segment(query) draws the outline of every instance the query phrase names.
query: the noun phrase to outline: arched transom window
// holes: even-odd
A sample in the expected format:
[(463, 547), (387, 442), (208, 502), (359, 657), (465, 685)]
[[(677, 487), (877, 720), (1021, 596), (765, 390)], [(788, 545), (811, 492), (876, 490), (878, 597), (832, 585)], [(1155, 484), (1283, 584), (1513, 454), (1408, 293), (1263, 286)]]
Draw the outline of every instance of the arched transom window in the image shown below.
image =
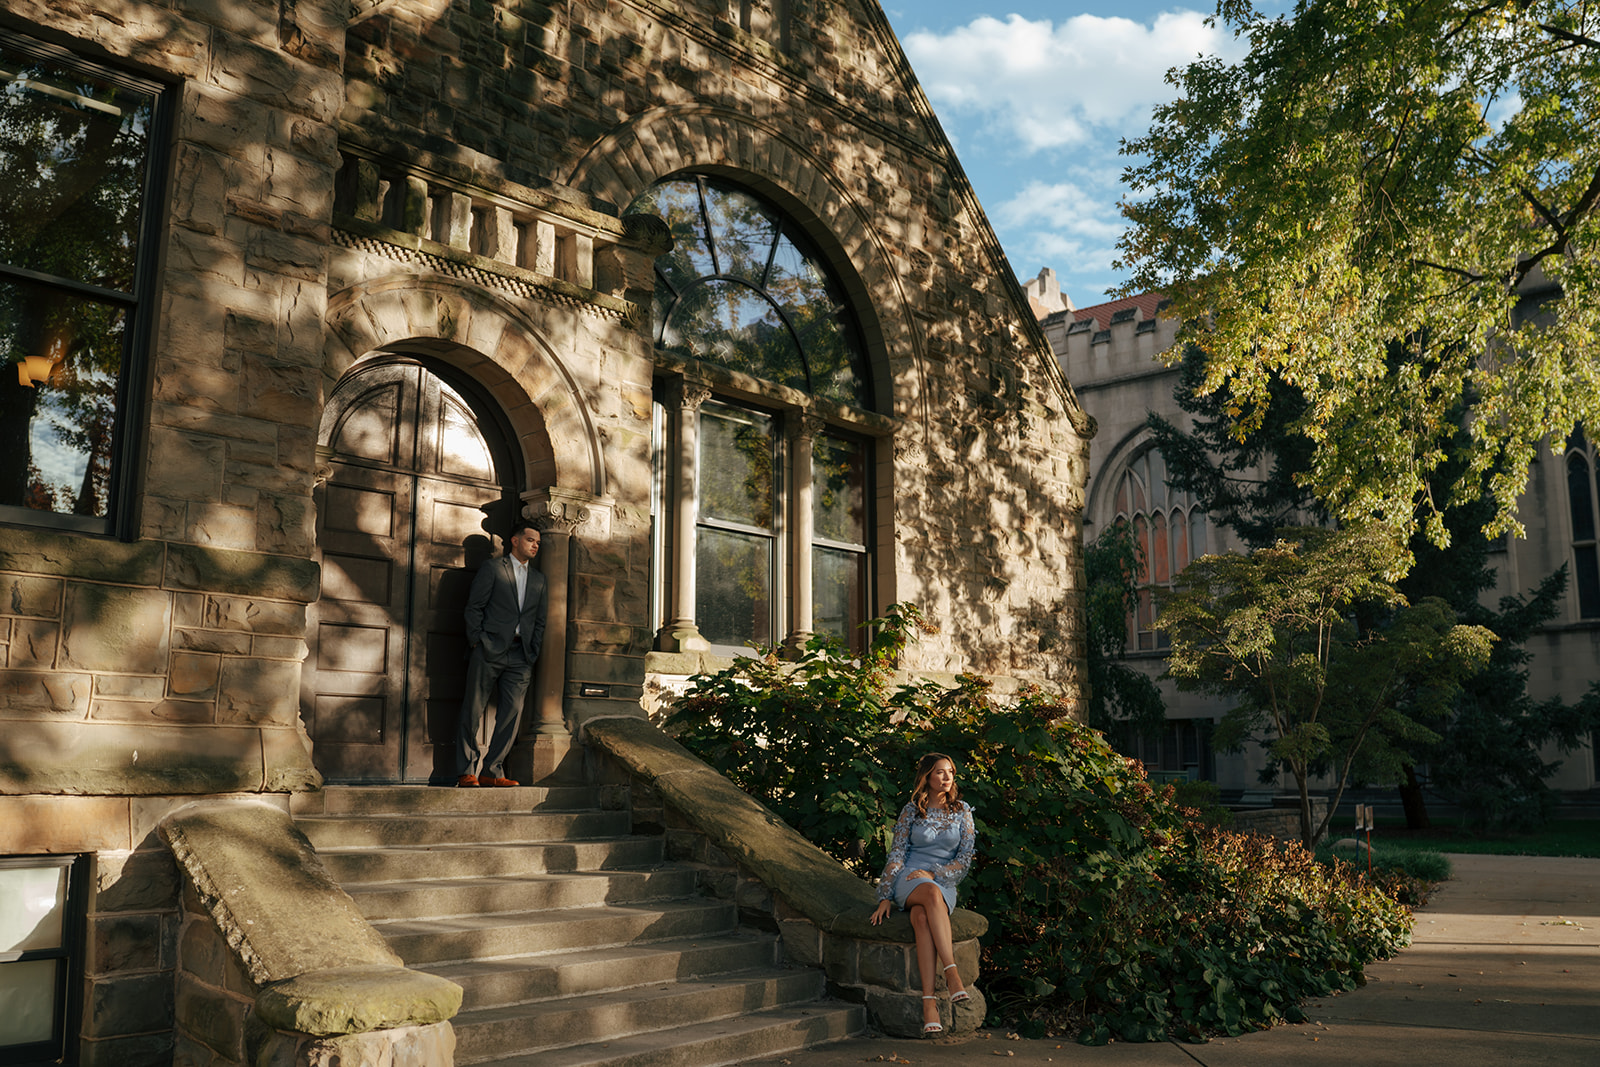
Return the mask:
[(760, 196), (722, 178), (693, 174), (665, 180), (642, 194), (627, 210), (660, 215), (670, 225), (674, 248), (656, 260), (653, 322), (658, 368), (654, 455), (658, 647), (669, 650), (736, 649), (753, 644), (796, 643), (819, 631), (856, 643), (869, 610), (871, 437), (861, 429), (873, 403), (859, 327), (841, 283), (793, 220)]
[(1177, 574), (1193, 559), (1207, 552), (1207, 519), (1191, 493), (1174, 490), (1167, 485), (1164, 459), (1153, 447), (1142, 452), (1120, 475), (1114, 495), (1115, 522), (1128, 524), (1133, 531), (1143, 559), (1138, 607), (1129, 620), (1129, 644), (1140, 650), (1152, 650), (1169, 644), (1165, 633), (1156, 631), (1153, 588), (1169, 586)]
[(870, 400), (856, 323), (839, 285), (797, 228), (766, 201), (728, 182), (701, 176), (688, 176), (657, 184), (628, 209), (658, 214), (667, 221), (674, 239), (673, 251), (657, 259), (654, 316), (657, 350), (712, 362), (817, 396), (867, 408)]

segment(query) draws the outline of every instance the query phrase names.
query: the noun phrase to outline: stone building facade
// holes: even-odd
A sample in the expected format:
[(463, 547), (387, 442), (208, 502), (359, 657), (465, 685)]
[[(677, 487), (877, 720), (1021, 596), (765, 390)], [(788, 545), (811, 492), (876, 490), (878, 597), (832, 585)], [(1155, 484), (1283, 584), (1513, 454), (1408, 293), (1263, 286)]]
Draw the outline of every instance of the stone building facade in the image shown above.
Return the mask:
[[(1142, 524), (1152, 560), (1151, 585), (1164, 584), (1188, 560), (1202, 554), (1244, 550), (1232, 530), (1211, 523), (1190, 497), (1166, 488), (1161, 458), (1145, 423), (1151, 411), (1187, 430), (1193, 419), (1173, 401), (1180, 371), (1158, 359), (1175, 345), (1178, 321), (1161, 315), (1158, 294), (1141, 295), (1080, 309), (1066, 308), (1040, 316), (1044, 330), (1063, 368), (1099, 427), (1091, 462), (1083, 521), (1086, 542), (1119, 518)], [(1596, 504), (1600, 501), (1594, 444), (1581, 438), (1558, 457), (1545, 453), (1534, 466), (1520, 513), (1528, 537), (1498, 541), (1489, 559), (1498, 583), (1483, 594), (1484, 603), (1497, 604), (1503, 596), (1522, 595), (1564, 564), (1571, 579), (1560, 617), (1535, 632), (1529, 643), (1529, 695), (1538, 702), (1555, 696), (1572, 704), (1600, 677), (1600, 568), (1595, 563)], [(1209, 722), (1227, 710), (1214, 697), (1178, 691), (1169, 679), (1162, 682), (1171, 727), (1161, 742), (1144, 742), (1140, 754), (1153, 770), (1216, 780), (1223, 789), (1257, 790), (1261, 761), (1252, 754), (1209, 754), (1204, 743)], [(1588, 791), (1600, 786), (1600, 751), (1593, 740), (1571, 754), (1548, 750), (1543, 758), (1562, 763), (1548, 784), (1561, 791)], [(1149, 609), (1141, 606), (1130, 641), (1129, 657), (1140, 669), (1157, 678), (1166, 670), (1158, 635), (1148, 629)], [(1054, 280), (1047, 269), (1028, 291), (1049, 291)]]
[(918, 602), (940, 626), (905, 666), (930, 673), (965, 670), (1077, 689), (1081, 498), (1091, 431), (880, 9), (870, 0), (577, 0), (281, 0), (277, 2), (12, 0), (0, 15), (0, 166), (28, 179), (0, 223), (0, 439), (25, 459), (0, 484), (0, 895), (45, 890), (57, 940), (0, 966), (0, 994), (29, 1021), (0, 1026), (0, 1045), (59, 1046), (89, 1065), (169, 1062), (181, 912), (177, 874), (155, 826), (195, 797), (252, 796), (277, 804), (321, 782), (424, 782), (445, 776), (463, 666), (460, 609), (472, 568), (496, 551), (517, 514), (541, 526), (552, 614), (514, 775), (527, 781), (568, 767), (577, 730), (593, 716), (642, 714), (646, 693), (753, 639), (795, 644), (819, 630), (842, 634), (893, 602)]

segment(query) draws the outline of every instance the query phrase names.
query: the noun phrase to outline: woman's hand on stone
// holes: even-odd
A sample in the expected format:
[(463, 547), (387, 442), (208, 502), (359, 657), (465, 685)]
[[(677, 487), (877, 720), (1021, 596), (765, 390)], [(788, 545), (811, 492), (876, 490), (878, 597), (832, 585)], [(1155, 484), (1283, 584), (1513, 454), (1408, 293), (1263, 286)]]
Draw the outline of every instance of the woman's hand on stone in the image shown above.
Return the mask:
[(873, 925), (878, 925), (882, 923), (890, 911), (891, 902), (887, 900), (880, 900), (868, 921)]

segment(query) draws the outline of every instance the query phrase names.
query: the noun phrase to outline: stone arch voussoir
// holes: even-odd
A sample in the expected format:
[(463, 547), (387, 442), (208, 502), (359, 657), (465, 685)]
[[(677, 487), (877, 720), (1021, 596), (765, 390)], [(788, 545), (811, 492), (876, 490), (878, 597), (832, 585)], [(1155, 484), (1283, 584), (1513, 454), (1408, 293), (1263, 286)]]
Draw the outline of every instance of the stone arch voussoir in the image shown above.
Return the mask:
[(340, 379), (356, 363), (382, 352), (413, 352), (443, 359), (481, 383), (502, 406), (522, 454), (529, 484), (522, 490), (554, 485), (602, 497), (607, 495), (607, 477), (598, 433), (587, 415), (590, 409), (573, 375), (531, 322), (492, 291), (448, 278), (399, 275), (357, 283), (330, 296), (320, 403), (324, 403)]

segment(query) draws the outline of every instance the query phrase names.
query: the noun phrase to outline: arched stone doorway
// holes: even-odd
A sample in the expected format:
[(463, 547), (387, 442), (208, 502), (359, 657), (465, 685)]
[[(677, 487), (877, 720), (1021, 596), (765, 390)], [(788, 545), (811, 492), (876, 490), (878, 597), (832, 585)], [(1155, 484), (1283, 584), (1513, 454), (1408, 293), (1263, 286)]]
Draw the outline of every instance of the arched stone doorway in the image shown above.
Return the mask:
[(466, 380), (435, 361), (405, 356), (385, 356), (359, 364), (342, 378), (328, 399), (319, 436), (320, 479), (316, 494), (318, 559), (322, 567), (322, 596), (310, 610), (301, 706), (317, 767), (328, 780), (348, 782), (443, 781), (455, 778), (453, 735), (462, 692), (466, 655), (462, 612), (473, 571), (496, 551), (514, 516), (521, 477), (509, 433), (494, 403)]

